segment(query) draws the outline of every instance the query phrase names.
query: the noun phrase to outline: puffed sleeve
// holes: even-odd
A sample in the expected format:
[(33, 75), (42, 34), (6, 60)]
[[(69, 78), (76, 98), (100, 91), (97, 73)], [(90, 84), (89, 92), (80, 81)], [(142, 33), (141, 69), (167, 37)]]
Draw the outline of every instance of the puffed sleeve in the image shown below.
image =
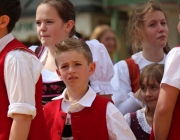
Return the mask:
[(100, 43), (97, 40), (93, 39), (95, 40), (87, 41), (86, 42), (90, 48), (91, 51), (93, 56), (93, 60), (96, 64), (96, 69), (93, 75), (91, 76), (90, 77), (90, 83), (92, 88), (97, 92), (102, 95), (105, 94), (113, 94), (113, 89), (111, 85), (110, 84), (111, 79), (114, 75), (114, 73), (113, 64), (111, 59), (104, 45)]

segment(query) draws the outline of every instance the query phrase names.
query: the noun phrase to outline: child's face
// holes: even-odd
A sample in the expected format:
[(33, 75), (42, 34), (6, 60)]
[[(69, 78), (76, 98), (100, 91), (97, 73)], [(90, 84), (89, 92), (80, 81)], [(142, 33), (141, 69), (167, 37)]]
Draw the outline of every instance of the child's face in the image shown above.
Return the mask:
[(38, 6), (36, 13), (36, 20), (37, 30), (38, 36), (42, 44), (42, 45), (47, 46), (53, 46), (59, 42), (63, 41), (63, 40), (68, 38), (69, 34), (69, 33), (66, 32), (67, 24), (66, 22), (65, 24), (59, 16), (55, 8), (46, 4), (40, 4), (42, 5)]
[(150, 109), (154, 110), (156, 106), (158, 97), (159, 95), (160, 89), (160, 85), (155, 79), (151, 78), (149, 78), (149, 82), (147, 86), (147, 80), (145, 79), (147, 79), (146, 77), (143, 81), (141, 88), (141, 94), (144, 102), (149, 108)]
[(86, 88), (88, 84), (89, 80), (89, 76), (92, 75), (95, 69), (95, 64), (93, 63), (88, 64), (88, 63), (83, 54), (75, 51), (67, 51), (69, 52), (64, 52), (58, 56), (58, 66), (59, 74), (66, 85), (67, 88)]
[(154, 11), (145, 15), (145, 19), (143, 25), (143, 30), (145, 33), (145, 37), (142, 37), (142, 38), (141, 42), (143, 47), (149, 47), (151, 49), (152, 47), (159, 48), (164, 48), (166, 46), (168, 37), (168, 27), (166, 21), (165, 15), (160, 11)]
[(180, 35), (180, 13), (179, 15), (179, 20), (178, 24), (177, 29)]

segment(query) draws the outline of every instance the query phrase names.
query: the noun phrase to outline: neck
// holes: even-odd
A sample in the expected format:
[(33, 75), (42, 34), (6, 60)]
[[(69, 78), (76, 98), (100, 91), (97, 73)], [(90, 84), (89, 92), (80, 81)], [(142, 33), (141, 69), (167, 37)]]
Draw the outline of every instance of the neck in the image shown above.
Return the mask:
[(159, 50), (148, 49), (146, 50), (144, 49), (142, 54), (146, 60), (147, 58), (148, 61), (155, 62), (159, 62), (163, 60), (164, 56), (164, 54), (163, 49)]
[(147, 122), (151, 127), (153, 123), (153, 119), (155, 110), (150, 110), (150, 108), (146, 114), (145, 112), (145, 115)]
[(7, 29), (3, 28), (5, 29), (0, 29), (0, 39), (7, 35), (8, 33)]
[(88, 91), (88, 87), (84, 88), (82, 88), (72, 89), (67, 87), (66, 96), (66, 97), (69, 101), (71, 103), (75, 103), (79, 101), (86, 93)]

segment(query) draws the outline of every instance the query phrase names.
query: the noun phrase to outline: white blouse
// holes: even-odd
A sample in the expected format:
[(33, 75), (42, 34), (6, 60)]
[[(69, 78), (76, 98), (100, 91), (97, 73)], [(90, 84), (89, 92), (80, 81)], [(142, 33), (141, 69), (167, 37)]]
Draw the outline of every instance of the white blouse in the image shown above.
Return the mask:
[[(93, 60), (96, 64), (96, 69), (94, 73), (90, 76), (90, 80), (91, 86), (96, 92), (96, 93), (98, 92), (102, 95), (109, 94), (113, 94), (114, 92), (113, 88), (110, 83), (111, 80), (114, 75), (113, 63), (104, 45), (100, 43), (97, 40), (93, 39), (95, 40), (87, 41), (86, 42), (90, 48), (91, 51), (93, 56)], [(59, 81), (59, 78), (55, 71), (53, 74), (53, 72), (43, 69), (42, 72), (43, 82), (46, 82)], [(40, 58), (41, 63), (42, 62), (46, 59), (47, 55), (47, 48), (46, 46)], [(35, 51), (35, 49), (39, 46), (32, 46), (29, 48), (33, 51)]]
[[(36, 115), (35, 100), (35, 86), (39, 78), (42, 69), (42, 65), (39, 61), (36, 56), (26, 51), (20, 50), (12, 50), (6, 55), (4, 69), (4, 78), (8, 96), (9, 102), (10, 103), (9, 108), (7, 115), (8, 117), (12, 117), (13, 119), (13, 113), (23, 114), (32, 115), (33, 119)], [(14, 39), (13, 35), (11, 33), (0, 39), (0, 51), (1, 51), (5, 48), (8, 43)]]
[[(136, 115), (139, 125), (141, 126), (142, 130), (149, 134), (151, 133), (152, 128), (151, 127), (147, 122), (145, 115), (145, 108), (140, 109), (142, 110), (138, 110), (136, 111)], [(131, 117), (129, 112), (128, 115), (127, 113), (124, 117), (129, 126), (131, 125)]]
[[(134, 112), (143, 106), (142, 105), (134, 96), (134, 93), (132, 92), (131, 83), (129, 75), (129, 72), (127, 64), (124, 59), (114, 65), (114, 71), (115, 73), (111, 81), (111, 84), (115, 91), (113, 94), (112, 98), (116, 106), (121, 112), (124, 115), (131, 112)], [(133, 55), (132, 54), (132, 58), (139, 67), (141, 73), (143, 68), (147, 65), (154, 63), (145, 59), (142, 54), (142, 52), (140, 52)], [(164, 64), (165, 62), (166, 54), (164, 54), (164, 57), (162, 61), (158, 62), (160, 64)]]
[(172, 49), (168, 54), (166, 58), (165, 65), (164, 73), (161, 83), (165, 83), (172, 86), (177, 88), (180, 89), (180, 61), (179, 63), (180, 59), (180, 47), (176, 47)]

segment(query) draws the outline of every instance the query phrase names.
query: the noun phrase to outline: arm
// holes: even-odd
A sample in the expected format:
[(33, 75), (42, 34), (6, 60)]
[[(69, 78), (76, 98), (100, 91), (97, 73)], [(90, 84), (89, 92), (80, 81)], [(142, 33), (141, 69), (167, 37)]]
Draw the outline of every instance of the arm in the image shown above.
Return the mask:
[(115, 91), (114, 92), (112, 98), (114, 102), (116, 107), (120, 110), (123, 115), (128, 114), (126, 113), (134, 112), (140, 108), (141, 108), (141, 104), (139, 103), (138, 99), (134, 97), (134, 93), (132, 92), (131, 83), (130, 85), (129, 71), (127, 65), (125, 61), (121, 61), (114, 65), (114, 71), (115, 73), (111, 81), (111, 84)]
[(108, 132), (110, 140), (136, 140), (135, 136), (134, 135), (130, 128), (126, 122), (124, 118), (117, 108), (111, 103), (108, 103), (107, 107), (106, 116)]
[(31, 123), (32, 117), (31, 115), (17, 114), (13, 114), (13, 121), (12, 126), (10, 132), (9, 140), (27, 140), (28, 136)]
[(25, 136), (27, 131), (29, 130), (29, 126), (32, 119), (36, 116), (35, 99), (35, 86), (39, 78), (42, 67), (42, 66), (38, 59), (33, 55), (27, 52), (22, 51), (18, 50), (16, 50), (8, 53), (6, 57), (5, 62), (4, 75), (7, 92), (9, 103), (10, 103), (9, 108), (7, 115), (7, 116), (12, 118), (13, 122), (10, 134), (11, 137), (14, 137), (15, 133), (15, 127), (19, 128), (24, 127), (21, 125), (26, 125), (26, 124), (22, 123), (18, 123), (21, 122), (27, 122), (27, 129), (22, 130), (20, 130), (25, 132)]
[[(179, 89), (176, 88), (166, 84), (162, 84), (162, 85), (159, 96), (155, 112), (154, 119), (154, 123), (153, 123), (155, 135), (156, 140), (163, 140), (167, 139), (170, 128), (172, 117), (173, 113), (177, 98), (178, 98), (179, 93)], [(159, 129), (160, 128), (162, 129)]]

